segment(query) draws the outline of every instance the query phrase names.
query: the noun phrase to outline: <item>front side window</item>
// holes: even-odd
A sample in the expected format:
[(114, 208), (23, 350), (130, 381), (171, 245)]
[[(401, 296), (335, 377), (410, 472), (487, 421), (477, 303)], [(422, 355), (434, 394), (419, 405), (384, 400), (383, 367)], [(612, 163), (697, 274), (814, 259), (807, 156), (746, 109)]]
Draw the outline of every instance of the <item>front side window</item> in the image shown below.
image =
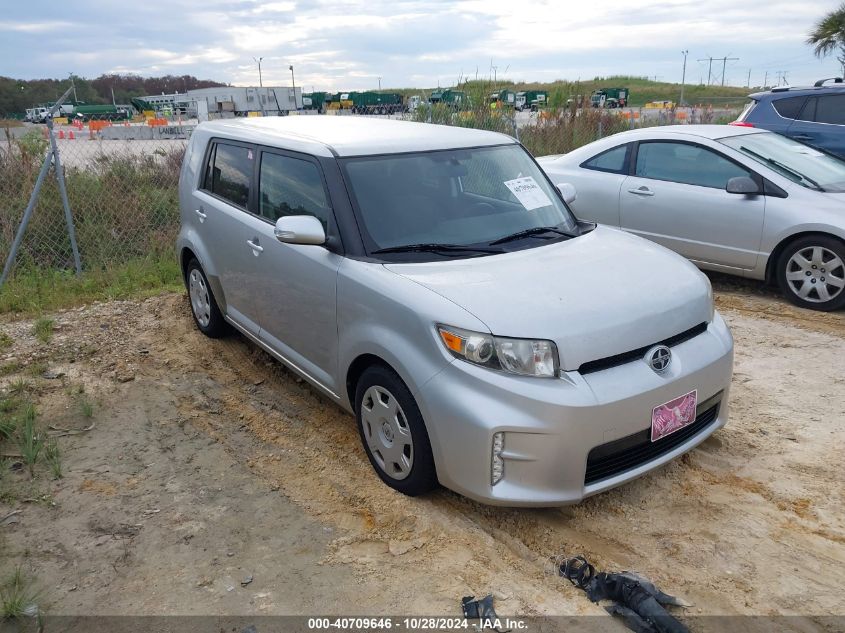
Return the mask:
[[(518, 145), (448, 150), (372, 157), (350, 158), (341, 162), (353, 195), (359, 222), (368, 252), (414, 244), (484, 245), (525, 230), (551, 227), (560, 232), (578, 233), (576, 221), (530, 156)], [(507, 248), (525, 248), (541, 245), (562, 235), (549, 232), (544, 238), (508, 241)]]
[(635, 175), (640, 177), (706, 187), (724, 189), (731, 178), (744, 176), (751, 177), (751, 173), (735, 163), (704, 147), (685, 143), (663, 142), (645, 142), (638, 145)]
[(326, 196), (322, 178), (318, 166), (309, 161), (271, 153), (262, 153), (259, 181), (259, 211), (260, 215), (274, 222), (283, 216), (296, 215), (311, 215), (318, 218), (327, 231), (330, 209)]
[(584, 168), (620, 174), (626, 173), (627, 159), (630, 145), (626, 144), (606, 151), (585, 162), (581, 165)]
[(811, 189), (840, 193), (845, 192), (845, 161), (828, 154), (816, 150), (804, 144), (774, 133), (755, 133), (722, 138), (719, 142), (740, 152), (794, 182)]
[(247, 147), (216, 143), (211, 153), (205, 179), (204, 188), (239, 207), (246, 208), (248, 204), (253, 166), (254, 150)]

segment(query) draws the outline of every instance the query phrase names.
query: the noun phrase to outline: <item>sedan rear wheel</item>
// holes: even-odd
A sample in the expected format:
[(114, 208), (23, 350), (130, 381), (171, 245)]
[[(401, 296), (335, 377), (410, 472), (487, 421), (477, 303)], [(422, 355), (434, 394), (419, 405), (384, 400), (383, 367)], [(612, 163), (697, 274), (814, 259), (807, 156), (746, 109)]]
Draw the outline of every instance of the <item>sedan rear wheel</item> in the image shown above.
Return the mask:
[(199, 330), (204, 334), (212, 338), (218, 338), (228, 333), (228, 325), (220, 311), (202, 267), (196, 259), (191, 259), (186, 270), (186, 281), (191, 305), (192, 315)]
[(788, 299), (801, 307), (823, 311), (835, 310), (845, 305), (845, 244), (832, 237), (820, 235), (801, 238), (787, 247), (781, 256), (778, 268), (778, 278), (780, 286)]

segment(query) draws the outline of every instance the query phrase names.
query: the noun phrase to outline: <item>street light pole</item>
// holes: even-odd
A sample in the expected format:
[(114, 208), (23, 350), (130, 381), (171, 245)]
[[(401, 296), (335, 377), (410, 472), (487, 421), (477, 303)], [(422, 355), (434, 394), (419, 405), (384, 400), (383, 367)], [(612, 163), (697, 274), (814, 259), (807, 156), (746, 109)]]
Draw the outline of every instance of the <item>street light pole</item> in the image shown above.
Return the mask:
[(77, 95), (75, 87), (74, 78), (74, 76), (72, 72), (70, 72), (69, 75), (72, 85), (73, 92), (74, 98), (74, 102), (78, 101), (77, 100)]
[(256, 61), (258, 66), (259, 78), (259, 86), (263, 88), (263, 81), (261, 67), (261, 63), (263, 59), (263, 56), (257, 58), (253, 57), (254, 61)]
[(688, 50), (683, 50), (682, 53), (684, 57), (683, 65), (682, 78), (681, 92), (680, 97), (680, 105), (683, 106), (684, 104), (684, 95), (685, 77), (685, 73), (687, 60)]
[(293, 65), (289, 65), (289, 69), (291, 73), (292, 81), (293, 92), (293, 96), (295, 108), (296, 109), (298, 110), (298, 105), (296, 99), (296, 95), (295, 90), (296, 90), (294, 74), (294, 69)]
[(381, 91), (381, 78), (379, 75), (378, 80), (378, 90)]

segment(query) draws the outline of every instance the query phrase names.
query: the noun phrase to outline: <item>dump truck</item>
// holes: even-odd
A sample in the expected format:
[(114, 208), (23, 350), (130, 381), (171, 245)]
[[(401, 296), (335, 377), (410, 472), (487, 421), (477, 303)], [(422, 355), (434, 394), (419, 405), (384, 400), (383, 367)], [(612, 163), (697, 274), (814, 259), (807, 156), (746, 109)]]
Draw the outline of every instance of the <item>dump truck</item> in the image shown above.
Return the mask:
[(364, 92), (354, 92), (349, 94), (352, 101), (352, 105), (351, 109), (353, 113), (364, 114), (392, 114), (405, 111), (404, 99), (402, 95), (398, 93), (386, 93), (370, 91)]
[(326, 105), (330, 95), (325, 92), (314, 92), (310, 93), (302, 94), (303, 109), (308, 110), (315, 110), (321, 113), (326, 109)]
[(465, 93), (461, 91), (449, 89), (437, 89), (430, 94), (430, 103), (432, 104), (443, 103), (457, 108), (465, 104), (467, 100)]
[(516, 93), (508, 89), (503, 89), (490, 94), (488, 100), (491, 108), (494, 109), (508, 107), (510, 108), (515, 107), (516, 101)]
[(629, 98), (629, 90), (626, 88), (606, 88), (595, 90), (592, 94), (590, 99), (592, 108), (619, 108), (624, 107), (628, 104)]
[(516, 92), (515, 103), (515, 108), (519, 111), (529, 110), (534, 111), (546, 106), (548, 99), (548, 92), (544, 91), (533, 90), (529, 91)]

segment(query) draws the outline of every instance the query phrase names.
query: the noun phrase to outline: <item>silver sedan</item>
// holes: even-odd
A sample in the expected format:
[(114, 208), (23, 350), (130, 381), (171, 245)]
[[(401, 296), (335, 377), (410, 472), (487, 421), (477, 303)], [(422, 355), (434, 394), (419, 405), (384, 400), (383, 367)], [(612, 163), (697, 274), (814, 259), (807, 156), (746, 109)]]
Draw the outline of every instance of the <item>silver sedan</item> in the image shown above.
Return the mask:
[(777, 283), (789, 299), (799, 306), (819, 310), (834, 310), (845, 306), (845, 161), (774, 133), (745, 127), (706, 125), (686, 125), (634, 130), (605, 138), (563, 155), (539, 158), (539, 163), (568, 200), (577, 217), (623, 229), (659, 243), (683, 255), (702, 268)]

